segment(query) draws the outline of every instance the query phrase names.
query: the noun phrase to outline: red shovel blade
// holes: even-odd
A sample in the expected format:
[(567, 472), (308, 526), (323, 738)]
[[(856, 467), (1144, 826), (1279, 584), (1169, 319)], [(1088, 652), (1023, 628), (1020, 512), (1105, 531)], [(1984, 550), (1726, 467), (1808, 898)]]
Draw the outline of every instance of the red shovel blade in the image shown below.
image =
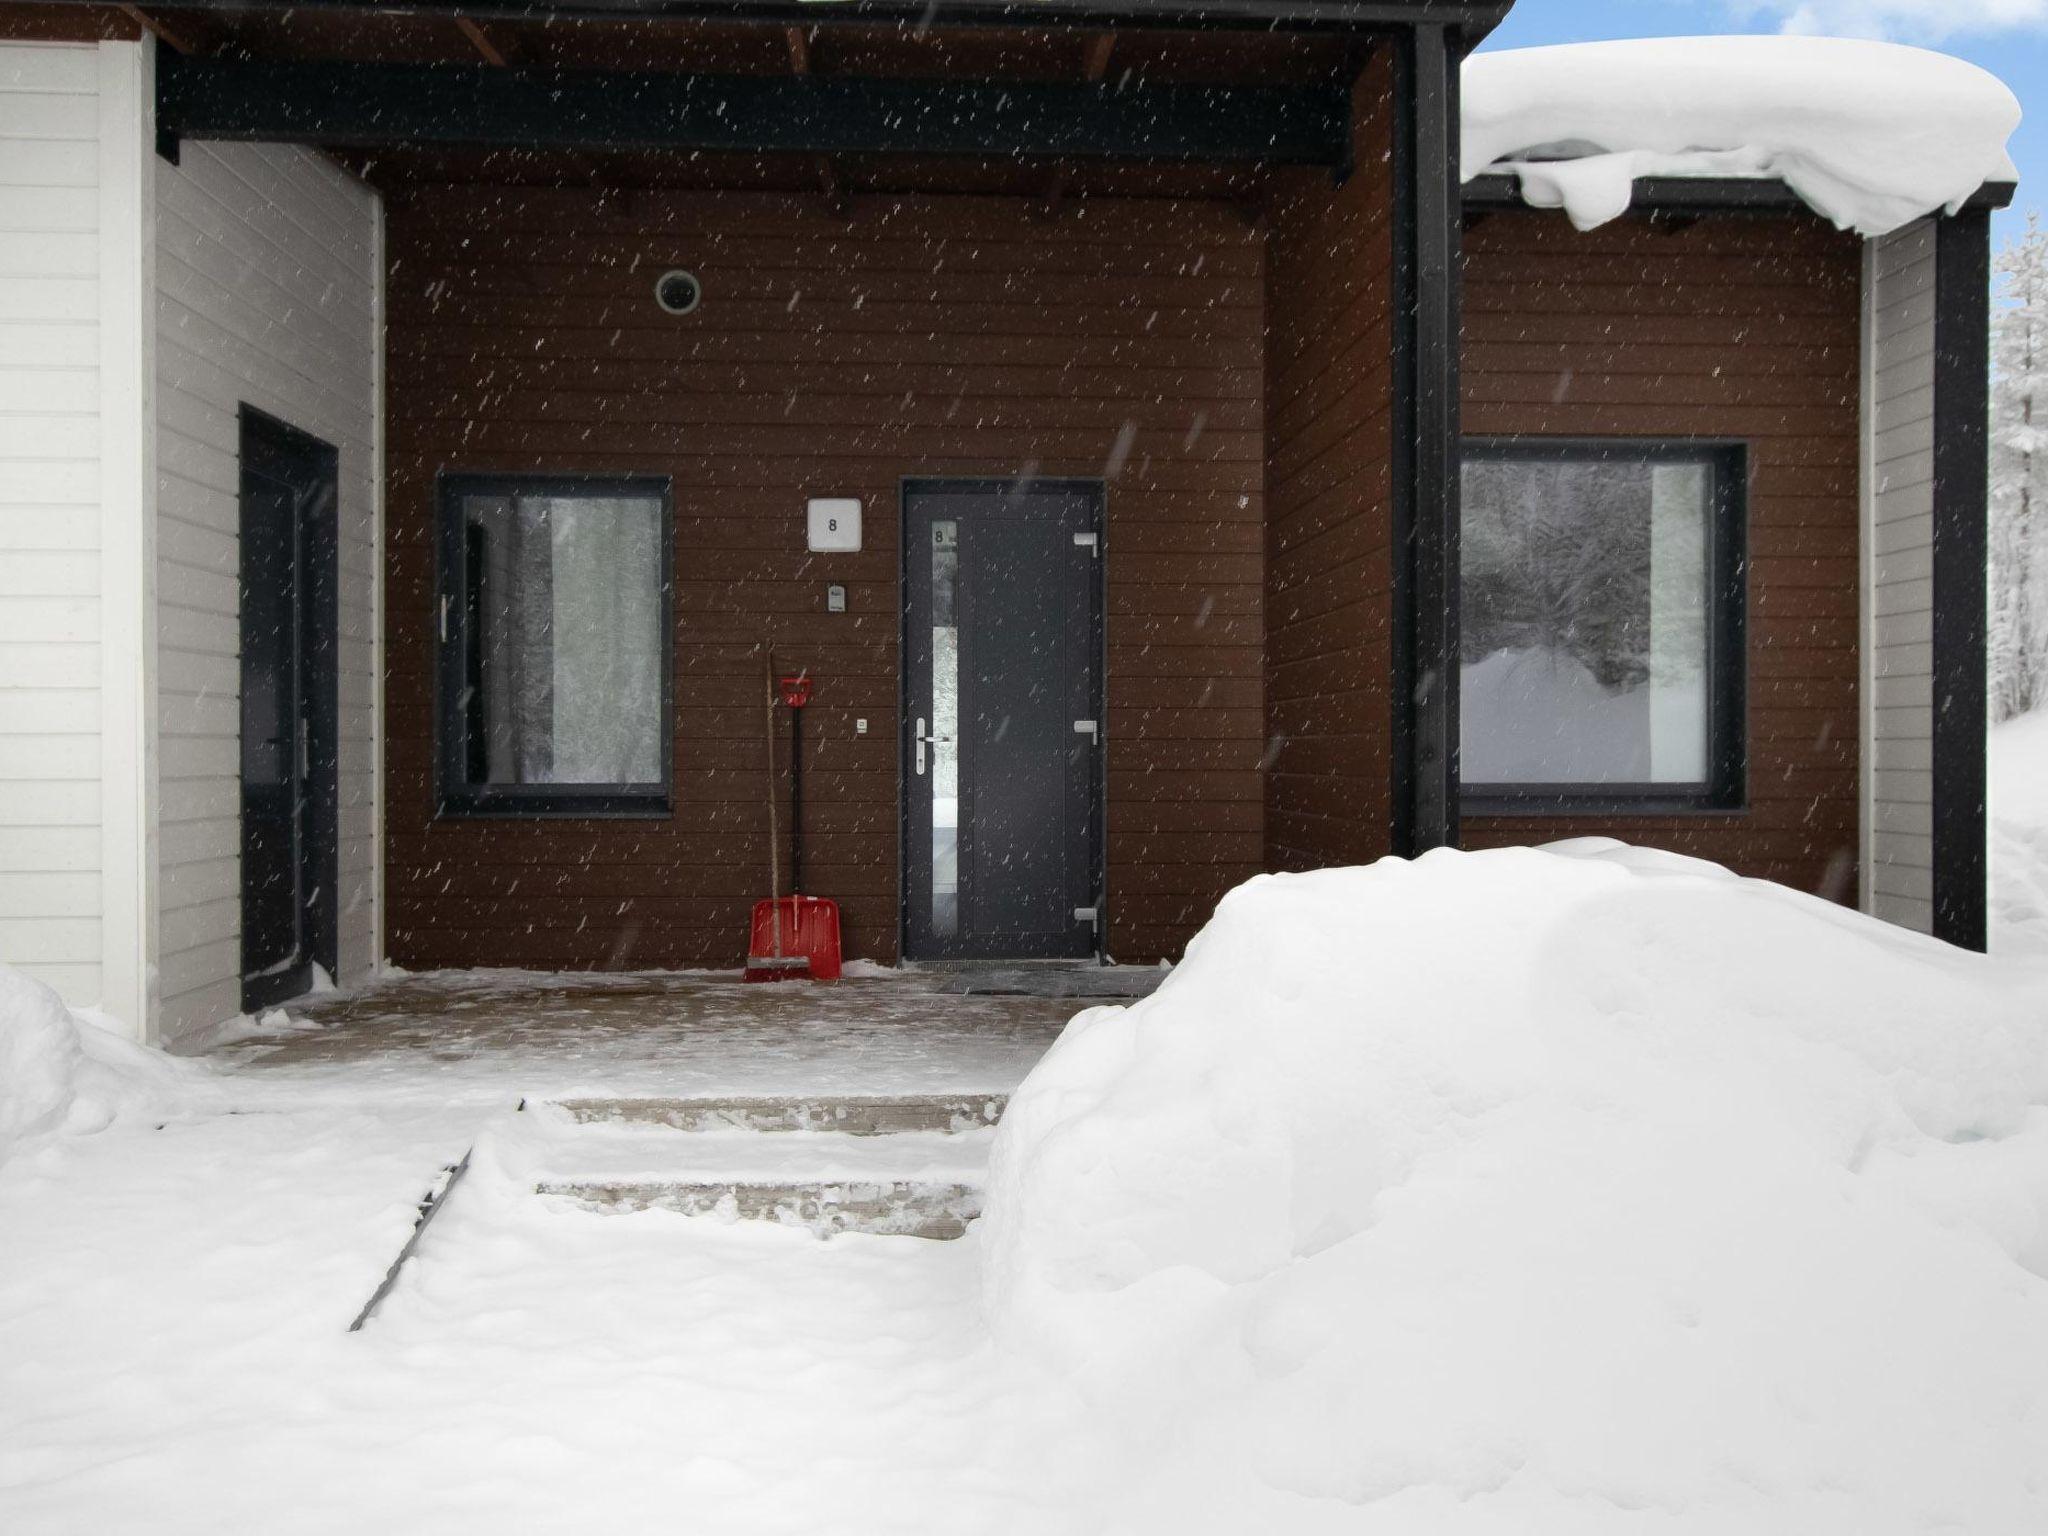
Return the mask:
[[(815, 897), (795, 896), (757, 902), (753, 912), (745, 981), (836, 980), (842, 975), (842, 961), (839, 908), (836, 901)], [(780, 955), (776, 952), (779, 917)]]

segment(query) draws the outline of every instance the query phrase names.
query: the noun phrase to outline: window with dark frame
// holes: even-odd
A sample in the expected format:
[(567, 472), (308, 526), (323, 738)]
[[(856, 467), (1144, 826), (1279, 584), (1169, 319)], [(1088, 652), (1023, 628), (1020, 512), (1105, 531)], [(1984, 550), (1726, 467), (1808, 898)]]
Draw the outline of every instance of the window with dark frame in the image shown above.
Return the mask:
[(1467, 440), (1464, 451), (1460, 559), (1460, 777), (1463, 808), (1474, 814), (1652, 813), (1739, 809), (1744, 798), (1746, 452), (1740, 445), (1661, 441), (1518, 438)]
[(653, 815), (670, 811), (672, 782), (671, 619), (672, 511), (666, 478), (443, 475), (439, 488), (438, 803), (443, 815)]

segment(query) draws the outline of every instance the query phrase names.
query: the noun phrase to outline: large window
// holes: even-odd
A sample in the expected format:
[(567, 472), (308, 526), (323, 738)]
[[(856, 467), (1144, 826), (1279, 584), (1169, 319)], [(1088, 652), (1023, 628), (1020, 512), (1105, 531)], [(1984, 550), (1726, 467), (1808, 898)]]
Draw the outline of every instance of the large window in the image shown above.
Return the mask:
[(1738, 448), (1637, 442), (1520, 439), (1467, 442), (1463, 470), (1461, 652), (1461, 781), (1467, 809), (1511, 812), (1724, 809), (1742, 802), (1744, 453)]
[(668, 810), (670, 781), (670, 520), (667, 483), (663, 480), (464, 476), (443, 477), (440, 494), (439, 674), (438, 709), (440, 808), (444, 814), (651, 814)]

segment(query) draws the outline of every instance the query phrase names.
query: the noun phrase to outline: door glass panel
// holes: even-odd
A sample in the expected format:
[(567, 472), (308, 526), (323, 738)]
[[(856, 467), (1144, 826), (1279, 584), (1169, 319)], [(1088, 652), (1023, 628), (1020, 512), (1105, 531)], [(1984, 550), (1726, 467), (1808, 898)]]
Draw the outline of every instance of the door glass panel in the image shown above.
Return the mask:
[(298, 575), (295, 557), (295, 505), (287, 487), (251, 476), (243, 494), (243, 520), (252, 530), (245, 541), (241, 611), (243, 634), (241, 714), (242, 778), (247, 785), (284, 789), (296, 775), (299, 725), (298, 662), (301, 647), (298, 626)]
[(298, 507), (290, 486), (247, 471), (242, 477), (241, 688), (240, 711), (244, 975), (257, 977), (283, 974), (299, 962), (304, 948), (303, 873), (302, 705)]
[(959, 565), (957, 520), (932, 522), (932, 591), (931, 646), (932, 682), (929, 792), (931, 796), (932, 858), (931, 922), (934, 935), (945, 939), (957, 935), (959, 918), (959, 631), (955, 609)]

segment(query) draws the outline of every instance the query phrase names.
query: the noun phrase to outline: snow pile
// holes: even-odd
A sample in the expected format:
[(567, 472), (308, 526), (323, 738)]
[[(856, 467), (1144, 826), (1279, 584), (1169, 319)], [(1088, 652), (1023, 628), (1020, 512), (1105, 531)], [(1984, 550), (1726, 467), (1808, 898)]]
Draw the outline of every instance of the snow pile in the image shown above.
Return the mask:
[(1992, 949), (1996, 955), (2048, 956), (2048, 710), (2040, 710), (1994, 728), (1990, 740)]
[(180, 1056), (191, 1057), (231, 1047), (267, 1042), (279, 1042), (298, 1036), (319, 1033), (325, 1026), (316, 1020), (295, 1016), (284, 1008), (271, 1008), (256, 1015), (238, 1014), (213, 1024), (186, 1031), (171, 1042), (171, 1048)]
[(1939, 209), (1954, 211), (1987, 182), (2017, 177), (2005, 147), (2022, 114), (2014, 94), (1991, 74), (1954, 57), (1899, 45), (1848, 39), (1774, 36), (1656, 39), (1476, 53), (1462, 73), (1463, 175), (1467, 181), (1489, 170), (1514, 172), (1532, 206), (1564, 208), (1578, 228), (1590, 230), (1628, 209), (1635, 178), (1653, 176), (1766, 177), (1779, 179), (1835, 224), (1869, 235), (1888, 233)]
[(1088, 1402), (1093, 1452), (1131, 1468), (1117, 1507), (1130, 1528), (1195, 1530), (1851, 1532), (2048, 1530), (2048, 968), (1997, 965), (1711, 865), (1600, 841), (1257, 879), (1232, 894), (1153, 999), (1080, 1016), (1013, 1100), (999, 1129), (984, 1227), (986, 1308), (1008, 1350), (1070, 1377)]
[(53, 990), (16, 970), (0, 964), (0, 1160), (19, 1140), (48, 1131), (88, 1132), (104, 1128), (122, 1113), (148, 1113), (201, 1087), (212, 1075), (197, 1063), (180, 1062), (131, 1043), (69, 1010)]

